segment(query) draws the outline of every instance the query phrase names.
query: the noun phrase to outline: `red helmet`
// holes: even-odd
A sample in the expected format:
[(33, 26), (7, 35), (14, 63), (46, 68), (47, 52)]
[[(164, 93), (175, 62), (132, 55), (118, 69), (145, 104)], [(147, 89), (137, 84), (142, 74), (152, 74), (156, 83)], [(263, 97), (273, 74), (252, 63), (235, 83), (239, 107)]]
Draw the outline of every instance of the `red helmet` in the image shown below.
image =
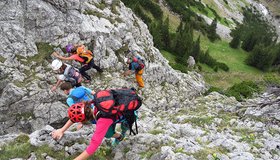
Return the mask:
[(139, 60), (135, 57), (133, 57), (132, 61), (135, 62), (137, 62)]
[(76, 122), (81, 122), (85, 120), (85, 104), (83, 102), (79, 102), (81, 103), (77, 103), (72, 105), (68, 108), (68, 115), (71, 121), (75, 123)]

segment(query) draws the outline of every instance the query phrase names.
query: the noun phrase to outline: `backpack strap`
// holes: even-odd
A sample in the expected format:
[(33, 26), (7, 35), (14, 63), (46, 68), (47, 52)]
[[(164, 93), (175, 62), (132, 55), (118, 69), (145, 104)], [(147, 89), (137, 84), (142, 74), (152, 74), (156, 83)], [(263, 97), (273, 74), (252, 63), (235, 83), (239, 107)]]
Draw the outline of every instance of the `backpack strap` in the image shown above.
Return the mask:
[(100, 118), (107, 118), (112, 119), (114, 123), (113, 124), (119, 123), (117, 122), (117, 118), (118, 119), (116, 115), (109, 115), (105, 114), (101, 111), (98, 111), (95, 116), (96, 117), (96, 121)]
[(136, 112), (138, 111), (134, 111), (134, 112), (135, 118), (135, 124), (136, 134), (138, 134), (138, 130), (137, 121), (138, 117), (137, 113), (135, 113)]
[(87, 64), (91, 62), (93, 59), (93, 54), (90, 50), (86, 50), (85, 52), (78, 54), (79, 57), (83, 59), (84, 59), (84, 60), (83, 64)]
[(138, 131), (137, 120), (135, 120), (136, 133), (137, 135), (138, 133)]
[(75, 96), (71, 95), (70, 95), (68, 97), (73, 99), (73, 100), (75, 103), (80, 100)]
[[(138, 134), (137, 118), (137, 116), (134, 112), (136, 111), (129, 111), (131, 112), (127, 112), (122, 115), (125, 117), (125, 118), (127, 122), (130, 132), (129, 134), (131, 135), (131, 133), (134, 135)], [(135, 122), (135, 128), (136, 132), (134, 131), (132, 127)]]

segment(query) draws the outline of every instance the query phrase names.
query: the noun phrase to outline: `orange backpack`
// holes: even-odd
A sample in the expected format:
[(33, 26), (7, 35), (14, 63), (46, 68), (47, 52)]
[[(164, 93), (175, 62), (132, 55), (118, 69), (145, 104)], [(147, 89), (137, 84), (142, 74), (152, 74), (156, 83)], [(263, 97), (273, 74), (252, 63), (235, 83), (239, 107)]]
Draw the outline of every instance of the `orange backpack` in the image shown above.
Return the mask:
[(77, 53), (79, 56), (80, 57), (85, 60), (84, 61), (83, 63), (88, 64), (93, 58), (93, 53), (89, 50), (83, 51), (85, 50), (81, 47), (78, 47), (77, 49)]

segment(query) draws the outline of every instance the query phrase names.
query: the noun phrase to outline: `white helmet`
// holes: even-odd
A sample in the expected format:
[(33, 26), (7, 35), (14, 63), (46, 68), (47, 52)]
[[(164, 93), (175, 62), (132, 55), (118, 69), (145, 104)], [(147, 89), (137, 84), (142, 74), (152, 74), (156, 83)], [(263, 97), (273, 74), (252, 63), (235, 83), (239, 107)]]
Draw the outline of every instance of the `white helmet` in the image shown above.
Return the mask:
[(60, 60), (56, 59), (55, 60), (54, 59), (51, 65), (51, 66), (53, 70), (57, 70), (62, 66), (62, 62)]

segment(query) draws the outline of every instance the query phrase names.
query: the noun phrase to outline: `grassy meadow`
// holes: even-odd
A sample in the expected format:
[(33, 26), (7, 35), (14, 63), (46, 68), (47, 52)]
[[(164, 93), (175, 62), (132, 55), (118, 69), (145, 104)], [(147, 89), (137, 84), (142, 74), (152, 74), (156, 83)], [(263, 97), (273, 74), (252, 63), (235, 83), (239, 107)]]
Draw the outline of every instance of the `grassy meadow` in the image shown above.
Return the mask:
[[(245, 60), (249, 54), (241, 49), (234, 49), (230, 47), (227, 41), (217, 41), (213, 43), (208, 40), (207, 37), (201, 36), (201, 49), (204, 51), (209, 50), (210, 55), (218, 61), (227, 64), (230, 69), (229, 72), (227, 72), (220, 70), (216, 72), (208, 66), (204, 64), (198, 63), (201, 67), (201, 71), (199, 71), (204, 77), (206, 82), (210, 85), (214, 87), (223, 88), (221, 89), (226, 89), (230, 87), (236, 83), (241, 83), (239, 82), (251, 80), (258, 83), (264, 81), (264, 76), (268, 74), (261, 71), (253, 67), (246, 65)], [(187, 72), (187, 67), (183, 66), (178, 67), (175, 60), (176, 56), (171, 53), (167, 52), (168, 51), (161, 50), (162, 55), (168, 60), (170, 65), (175, 69), (179, 70), (183, 72)]]
[(208, 40), (207, 38), (202, 36), (201, 39), (201, 46), (202, 50), (206, 51), (208, 49), (211, 56), (217, 60), (217, 61), (225, 63), (230, 69), (229, 72), (220, 71), (216, 72), (215, 72), (210, 68), (206, 65), (201, 64), (202, 68), (202, 72), (200, 72), (204, 75), (206, 82), (213, 86), (225, 89), (231, 86), (236, 83), (241, 83), (239, 82), (251, 80), (257, 82), (258, 82), (262, 81), (264, 74), (263, 72), (257, 69), (246, 64), (245, 61), (249, 53), (246, 52), (241, 49), (234, 49), (230, 47), (227, 41), (217, 41), (213, 43)]

